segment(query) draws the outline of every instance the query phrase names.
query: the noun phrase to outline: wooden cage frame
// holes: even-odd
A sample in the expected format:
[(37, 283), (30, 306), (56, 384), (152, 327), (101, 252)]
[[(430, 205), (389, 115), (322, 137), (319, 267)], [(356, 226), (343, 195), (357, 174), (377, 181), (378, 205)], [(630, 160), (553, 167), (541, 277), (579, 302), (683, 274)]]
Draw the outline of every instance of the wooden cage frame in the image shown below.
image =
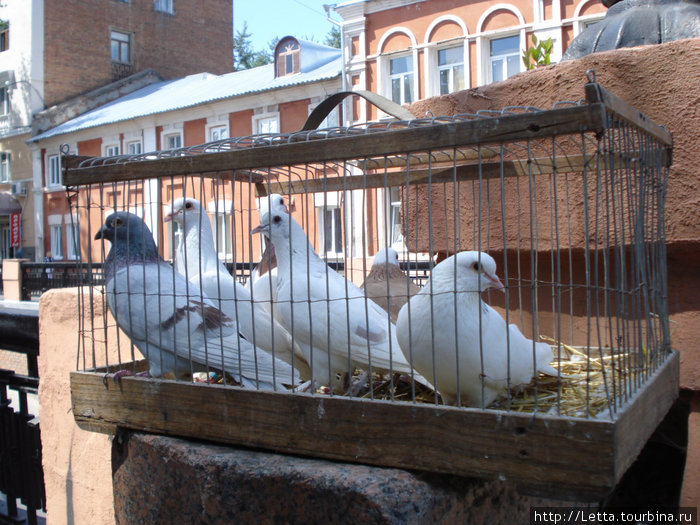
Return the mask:
[[(123, 377), (118, 385), (102, 379), (113, 367), (71, 373), (73, 414), (82, 429), (113, 434), (118, 427), (264, 449), (279, 452), (384, 466), (513, 481), (529, 493), (568, 499), (595, 501), (610, 493), (677, 398), (679, 390), (679, 355), (668, 348), (662, 362), (612, 420), (464, 408), (405, 402), (370, 401), (335, 396), (255, 391), (225, 386), (195, 384), (155, 378)], [(387, 186), (386, 177), (342, 177), (322, 181), (323, 187), (298, 187), (268, 182), (254, 170), (269, 167), (271, 154), (278, 166), (353, 157), (368, 158), (459, 146), (541, 138), (559, 134), (593, 132), (602, 134), (608, 125), (607, 116), (611, 111), (665, 145), (664, 166), (670, 166), (672, 140), (668, 131), (592, 81), (585, 86), (587, 103), (543, 112), (523, 113), (416, 128), (407, 127), (374, 134), (361, 133), (325, 140), (321, 149), (317, 140), (294, 140), (293, 136), (285, 143), (210, 153), (114, 163), (94, 163), (87, 157), (64, 156), (64, 181), (67, 187), (196, 173), (255, 183), (259, 195)], [(522, 174), (526, 168), (520, 161), (478, 164), (472, 160), (456, 167), (457, 180), (474, 180)], [(456, 172), (451, 167), (441, 172), (439, 166), (429, 170), (411, 169), (411, 183), (453, 181)], [(568, 168), (582, 166), (589, 159), (563, 156)], [(535, 173), (550, 173), (559, 166), (545, 162), (537, 164)]]

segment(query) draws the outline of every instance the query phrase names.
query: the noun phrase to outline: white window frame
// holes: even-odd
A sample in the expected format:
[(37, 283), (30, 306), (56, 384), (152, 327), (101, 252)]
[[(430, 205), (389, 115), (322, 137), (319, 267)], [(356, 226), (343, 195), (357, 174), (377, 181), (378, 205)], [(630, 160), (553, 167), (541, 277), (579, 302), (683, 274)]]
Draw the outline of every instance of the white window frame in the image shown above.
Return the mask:
[(126, 151), (128, 155), (138, 155), (142, 153), (142, 143), (139, 139), (135, 141), (130, 141), (126, 143)]
[(67, 215), (65, 218), (65, 229), (66, 251), (66, 260), (80, 260), (80, 229), (78, 216), (73, 216)]
[[(343, 220), (344, 222), (341, 194), (342, 196), (342, 192), (329, 192), (324, 194), (315, 194), (314, 199), (318, 228), (318, 253), (323, 257), (329, 259), (344, 258)], [(332, 226), (334, 233), (331, 243), (330, 249), (326, 250), (326, 220), (329, 212), (332, 213)], [(339, 239), (339, 247), (335, 242)]]
[(11, 181), (11, 152), (0, 152), (0, 183), (7, 183)]
[(47, 187), (52, 188), (62, 187), (61, 167), (60, 158), (61, 157), (57, 154), (47, 156)]
[[(409, 53), (397, 54), (387, 57), (387, 88), (388, 98), (399, 104), (409, 104), (418, 100), (418, 95), (416, 91), (416, 73), (413, 53)], [(399, 59), (406, 59), (410, 65), (411, 69), (409, 72), (405, 72), (392, 74), (391, 69), (392, 62)], [(400, 91), (399, 100), (394, 100), (393, 95), (394, 80), (399, 80), (399, 85)], [(412, 92), (412, 96), (411, 100), (407, 100), (405, 91), (407, 76), (408, 78), (408, 84)]]
[(120, 149), (118, 144), (111, 144), (104, 146), (103, 151), (104, 149), (104, 156), (106, 157), (119, 156), (120, 154)]
[[(183, 143), (183, 135), (181, 131), (164, 131), (162, 134), (162, 141), (161, 139), (162, 150), (166, 151), (168, 150), (181, 148)], [(177, 138), (179, 145), (171, 147), (169, 143), (167, 143), (171, 140)]]
[(173, 0), (154, 0), (153, 4), (154, 6), (154, 11), (159, 12), (170, 14), (174, 14), (173, 5)]
[[(434, 61), (435, 65), (435, 96), (439, 96), (468, 88), (467, 68), (468, 64), (464, 44), (465, 43), (461, 42), (456, 45), (442, 45), (436, 48)], [(442, 66), (439, 65), (439, 56), (441, 51), (449, 50), (450, 49), (461, 49), (462, 53), (462, 63), (453, 63)], [(441, 93), (441, 81), (440, 72), (447, 69), (450, 73), (450, 86), (447, 93)], [(460, 88), (455, 85), (455, 67), (460, 65), (462, 69), (461, 79), (464, 85)]]
[(2, 86), (0, 89), (0, 116), (9, 116), (11, 107), (10, 98), (10, 91), (8, 86)]
[(207, 209), (212, 219), (212, 224), (214, 241), (218, 256), (220, 260), (229, 262), (233, 261), (233, 245), (232, 216), (233, 204), (231, 200), (220, 200), (208, 203)]
[(0, 260), (10, 257), (11, 251), (10, 243), (11, 235), (10, 228), (9, 224), (4, 224), (0, 226)]
[[(110, 55), (112, 62), (115, 62), (123, 64), (131, 64), (132, 46), (132, 42), (131, 35), (126, 32), (113, 29), (110, 32)], [(126, 50), (126, 59), (124, 56), (124, 50)], [(116, 56), (115, 53), (115, 43), (116, 45)]]
[(264, 113), (266, 114), (254, 115), (252, 121), (253, 134), (276, 134), (280, 132), (280, 118), (279, 113)]
[(60, 222), (52, 224), (49, 224), (50, 234), (50, 245), (51, 257), (53, 261), (63, 260), (63, 224)]
[(229, 126), (226, 124), (215, 124), (208, 127), (207, 131), (208, 141), (211, 142), (224, 140), (229, 138)]
[[(523, 45), (521, 32), (508, 32), (492, 35), (486, 39), (484, 49), (486, 58), (485, 62), (487, 83), (505, 80), (511, 76), (523, 71), (522, 56), (522, 51)], [(517, 51), (513, 53), (493, 56), (491, 54), (491, 42), (508, 38), (518, 38), (518, 46)], [(499, 80), (494, 80), (493, 75), (493, 69), (492, 64), (495, 58), (503, 60), (503, 65), (505, 76)], [(518, 67), (518, 71), (508, 76), (508, 57), (515, 57)]]

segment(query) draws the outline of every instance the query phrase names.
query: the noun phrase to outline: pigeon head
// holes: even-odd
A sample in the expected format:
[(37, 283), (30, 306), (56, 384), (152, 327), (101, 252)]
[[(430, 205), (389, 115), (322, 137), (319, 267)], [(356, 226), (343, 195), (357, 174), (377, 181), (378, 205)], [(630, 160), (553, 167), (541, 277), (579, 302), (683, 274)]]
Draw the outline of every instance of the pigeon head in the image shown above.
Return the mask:
[(171, 211), (165, 215), (163, 222), (173, 221), (184, 227), (185, 223), (190, 224), (200, 224), (201, 214), (203, 213), (203, 209), (200, 203), (196, 200), (192, 198), (179, 198), (172, 202)]
[(382, 265), (389, 264), (398, 266), (398, 253), (393, 248), (389, 247), (387, 248), (383, 248), (378, 251), (374, 257), (373, 262), (373, 266), (377, 265)]
[(483, 252), (471, 251), (464, 251), (449, 257), (434, 267), (432, 274), (435, 278), (448, 285), (454, 287), (459, 291), (468, 292), (482, 292), (491, 288), (502, 291), (505, 288), (496, 274), (496, 262), (491, 256)]
[(279, 209), (273, 210), (266, 212), (261, 215), (261, 221), (259, 225), (250, 232), (253, 234), (260, 233), (271, 239), (274, 243), (274, 239), (289, 238), (289, 215)]
[(112, 245), (108, 257), (112, 259), (119, 258), (124, 258), (140, 260), (158, 260), (158, 255), (151, 231), (139, 216), (131, 213), (120, 211), (109, 215), (95, 236), (95, 240), (101, 239), (110, 241)]
[(261, 218), (265, 213), (268, 213), (269, 211), (276, 212), (280, 212), (289, 213), (289, 209), (287, 207), (285, 199), (281, 194), (270, 194), (270, 195), (261, 197), (259, 200), (259, 206), (258, 206)]

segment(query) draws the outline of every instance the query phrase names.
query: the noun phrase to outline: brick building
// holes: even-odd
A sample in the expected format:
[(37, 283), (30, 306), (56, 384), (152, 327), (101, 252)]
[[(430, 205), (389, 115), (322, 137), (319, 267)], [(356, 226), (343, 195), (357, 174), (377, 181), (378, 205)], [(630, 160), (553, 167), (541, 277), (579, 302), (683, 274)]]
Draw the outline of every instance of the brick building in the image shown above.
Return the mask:
[[(231, 0), (205, 0), (196, 3), (176, 0), (24, 0), (0, 4), (0, 258), (17, 256), (40, 259), (45, 255), (44, 244), (50, 244), (44, 225), (44, 208), (62, 206), (56, 202), (63, 200), (43, 179), (44, 152), (25, 144), (31, 136), (150, 83), (203, 71), (220, 74), (231, 71), (233, 31)], [(21, 225), (20, 231), (10, 229), (16, 219)], [(20, 234), (19, 238), (13, 238), (13, 231)]]

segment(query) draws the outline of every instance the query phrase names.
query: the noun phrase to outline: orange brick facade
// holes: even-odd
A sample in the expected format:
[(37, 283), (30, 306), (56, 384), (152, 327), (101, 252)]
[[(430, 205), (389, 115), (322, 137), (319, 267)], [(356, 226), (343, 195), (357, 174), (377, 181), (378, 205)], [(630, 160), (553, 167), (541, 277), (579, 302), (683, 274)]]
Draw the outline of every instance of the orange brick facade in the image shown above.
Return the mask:
[(173, 14), (154, 11), (154, 0), (94, 0), (46, 0), (44, 8), (45, 48), (44, 61), (45, 95), (46, 106), (50, 106), (114, 81), (110, 48), (110, 31), (115, 30), (131, 35), (131, 74), (153, 67), (165, 80), (205, 71), (216, 74), (223, 74), (232, 71), (232, 4), (230, 0), (202, 0), (195, 2), (184, 0), (173, 0)]

